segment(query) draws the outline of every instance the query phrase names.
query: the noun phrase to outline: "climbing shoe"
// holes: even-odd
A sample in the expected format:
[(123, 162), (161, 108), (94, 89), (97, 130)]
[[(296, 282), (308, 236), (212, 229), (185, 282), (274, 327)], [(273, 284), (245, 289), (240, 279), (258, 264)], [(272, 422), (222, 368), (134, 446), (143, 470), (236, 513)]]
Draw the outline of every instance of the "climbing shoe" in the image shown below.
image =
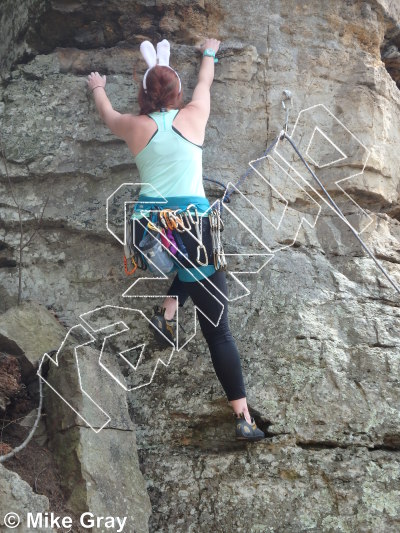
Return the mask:
[(166, 309), (162, 307), (157, 305), (153, 309), (154, 313), (150, 321), (154, 325), (156, 329), (150, 326), (149, 326), (153, 333), (158, 343), (164, 347), (171, 347), (171, 344), (166, 340), (168, 339), (171, 343), (175, 344), (174, 331), (176, 320), (166, 320), (164, 316), (165, 310)]
[(254, 441), (263, 439), (265, 436), (264, 432), (259, 429), (256, 424), (252, 416), (250, 425), (246, 420), (243, 412), (238, 415), (234, 413), (233, 414), (235, 418), (236, 436), (236, 440), (245, 440)]

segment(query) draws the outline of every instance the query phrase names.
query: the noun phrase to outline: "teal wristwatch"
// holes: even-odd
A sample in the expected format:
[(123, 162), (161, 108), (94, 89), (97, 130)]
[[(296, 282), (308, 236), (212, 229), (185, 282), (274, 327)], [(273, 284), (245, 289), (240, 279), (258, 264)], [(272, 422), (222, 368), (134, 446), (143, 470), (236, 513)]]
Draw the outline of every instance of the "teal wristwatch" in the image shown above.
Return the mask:
[(218, 62), (218, 58), (215, 57), (215, 51), (213, 49), (209, 48), (208, 48), (204, 50), (203, 55), (203, 56), (207, 56), (215, 58), (214, 59), (214, 63), (216, 63)]

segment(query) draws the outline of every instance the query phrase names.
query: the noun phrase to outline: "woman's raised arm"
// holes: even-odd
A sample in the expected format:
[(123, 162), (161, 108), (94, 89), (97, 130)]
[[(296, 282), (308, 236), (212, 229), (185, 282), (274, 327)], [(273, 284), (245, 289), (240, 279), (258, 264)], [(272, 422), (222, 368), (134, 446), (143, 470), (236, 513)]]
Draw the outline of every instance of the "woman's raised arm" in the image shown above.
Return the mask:
[[(210, 112), (210, 90), (214, 77), (214, 57), (206, 55), (203, 55), (202, 61), (198, 77), (198, 81), (194, 90), (191, 102), (187, 104), (186, 109), (192, 110), (196, 116), (196, 118), (202, 122), (205, 128)], [(206, 39), (200, 48), (203, 54), (206, 49), (213, 50), (215, 55), (219, 48), (220, 41), (213, 39)]]
[(135, 116), (128, 114), (122, 114), (114, 110), (105, 92), (106, 76), (102, 76), (97, 72), (92, 72), (88, 77), (87, 83), (89, 88), (93, 93), (97, 110), (101, 118), (109, 128), (113, 134), (125, 141), (130, 138), (134, 124)]

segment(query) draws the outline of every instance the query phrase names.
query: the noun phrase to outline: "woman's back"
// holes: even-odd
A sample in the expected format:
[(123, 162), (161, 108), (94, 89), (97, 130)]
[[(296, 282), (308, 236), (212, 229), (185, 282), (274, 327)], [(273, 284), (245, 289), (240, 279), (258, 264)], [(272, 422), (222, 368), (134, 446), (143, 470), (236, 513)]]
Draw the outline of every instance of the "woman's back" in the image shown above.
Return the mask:
[[(193, 143), (202, 146), (204, 141), (207, 118), (204, 118), (202, 111), (193, 108), (192, 101), (184, 107), (180, 109), (173, 120), (173, 127), (187, 139)], [(130, 132), (129, 136), (124, 138), (128, 146), (134, 157), (145, 147), (156, 132), (158, 128), (156, 123), (153, 119), (149, 117), (150, 111), (148, 114), (134, 115), (130, 115), (131, 123)], [(165, 108), (169, 111), (178, 109), (170, 106)]]
[(200, 197), (205, 197), (202, 179), (202, 147), (186, 138), (173, 124), (175, 118), (180, 111), (176, 109), (152, 112), (148, 115), (155, 123), (156, 129), (147, 143), (135, 156), (135, 161), (139, 171), (142, 183), (140, 194), (146, 196), (155, 196), (154, 189), (158, 190), (158, 196), (171, 197), (191, 196)]

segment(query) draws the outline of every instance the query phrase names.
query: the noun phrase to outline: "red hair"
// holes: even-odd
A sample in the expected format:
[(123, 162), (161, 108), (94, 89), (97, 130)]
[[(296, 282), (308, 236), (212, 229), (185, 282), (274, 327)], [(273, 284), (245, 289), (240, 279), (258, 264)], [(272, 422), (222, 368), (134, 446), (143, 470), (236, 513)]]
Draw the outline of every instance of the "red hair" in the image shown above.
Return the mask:
[(157, 65), (148, 72), (146, 79), (147, 92), (144, 91), (143, 85), (141, 85), (138, 96), (138, 100), (140, 108), (140, 114), (147, 114), (155, 111), (159, 111), (161, 107), (171, 107), (175, 109), (181, 109), (183, 106), (183, 97), (182, 89), (179, 94), (179, 80), (174, 71), (167, 67)]

